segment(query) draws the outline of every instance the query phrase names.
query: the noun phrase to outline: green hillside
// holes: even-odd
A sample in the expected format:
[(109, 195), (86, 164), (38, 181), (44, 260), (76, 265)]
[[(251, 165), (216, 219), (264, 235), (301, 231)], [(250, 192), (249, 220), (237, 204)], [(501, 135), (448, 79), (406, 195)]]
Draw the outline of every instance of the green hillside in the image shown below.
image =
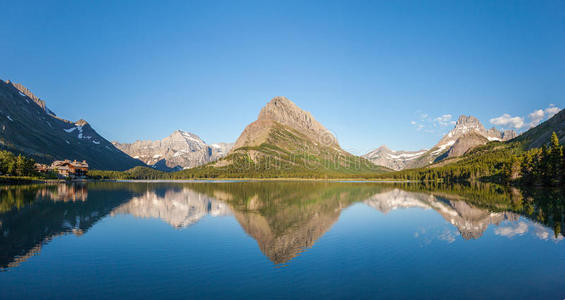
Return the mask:
[(230, 155), (219, 161), (195, 168), (181, 171), (171, 174), (175, 178), (275, 178), (279, 177), (318, 178), (335, 178), (371, 176), (390, 171), (386, 167), (377, 166), (365, 159), (351, 154), (338, 148), (322, 145), (310, 139), (302, 133), (287, 126), (276, 124), (270, 131), (266, 141), (257, 146), (248, 146), (235, 149)]

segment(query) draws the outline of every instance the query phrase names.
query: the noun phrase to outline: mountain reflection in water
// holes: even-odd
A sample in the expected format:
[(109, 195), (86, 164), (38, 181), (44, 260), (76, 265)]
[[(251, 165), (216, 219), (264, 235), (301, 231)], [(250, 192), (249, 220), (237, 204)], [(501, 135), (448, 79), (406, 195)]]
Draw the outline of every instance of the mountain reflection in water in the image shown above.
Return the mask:
[(232, 214), (227, 204), (214, 198), (193, 191), (187, 188), (181, 189), (174, 189), (166, 191), (164, 195), (160, 195), (153, 191), (148, 191), (142, 195), (134, 198), (116, 208), (112, 211), (111, 215), (120, 214), (128, 214), (142, 218), (158, 218), (176, 228), (185, 228), (197, 222), (207, 215), (218, 216), (222, 216)]
[[(130, 215), (139, 218), (158, 218), (175, 228), (187, 228), (207, 216), (233, 216), (245, 232), (255, 240), (263, 254), (276, 264), (286, 263), (306, 249), (311, 247), (335, 224), (343, 210), (356, 203), (362, 203), (385, 214), (398, 209), (418, 208), (435, 211), (456, 228), (465, 240), (480, 238), (491, 224), (497, 225), (494, 234), (507, 237), (520, 236), (532, 228), (538, 238), (560, 240), (564, 237), (560, 233), (563, 220), (564, 199), (560, 191), (522, 191), (491, 185), (424, 186), (413, 184), (336, 183), (324, 182), (236, 182), (214, 183), (122, 183), (100, 182), (72, 185), (3, 187), (0, 191), (0, 268), (13, 268), (33, 255), (37, 255), (43, 245), (59, 235), (70, 233), (81, 236), (105, 216)], [(526, 223), (521, 217), (532, 220)]]

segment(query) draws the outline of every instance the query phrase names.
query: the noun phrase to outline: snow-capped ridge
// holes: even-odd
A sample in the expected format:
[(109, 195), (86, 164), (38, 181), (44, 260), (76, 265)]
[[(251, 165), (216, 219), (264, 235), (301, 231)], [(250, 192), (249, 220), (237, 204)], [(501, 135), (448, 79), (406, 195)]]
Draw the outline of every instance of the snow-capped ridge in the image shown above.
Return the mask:
[[(461, 115), (455, 123), (455, 127), (445, 135), (440, 140), (435, 146), (428, 150), (412, 151), (398, 151), (390, 150), (384, 145), (362, 156), (375, 164), (387, 167), (395, 170), (422, 167), (445, 158), (462, 155), (472, 148), (491, 141), (506, 141), (516, 137), (516, 131), (508, 130), (502, 132), (493, 127), (487, 131), (477, 118), (473, 116)], [(452, 151), (453, 146), (457, 146), (457, 149)]]
[(139, 140), (131, 144), (123, 143), (113, 142), (114, 145), (132, 157), (140, 160), (148, 165), (160, 170), (167, 171), (173, 171), (196, 167), (218, 159), (226, 155), (233, 144), (225, 143), (218, 143), (213, 146), (208, 144), (196, 134), (182, 130), (175, 130), (168, 136), (163, 139), (154, 141), (148, 140)]

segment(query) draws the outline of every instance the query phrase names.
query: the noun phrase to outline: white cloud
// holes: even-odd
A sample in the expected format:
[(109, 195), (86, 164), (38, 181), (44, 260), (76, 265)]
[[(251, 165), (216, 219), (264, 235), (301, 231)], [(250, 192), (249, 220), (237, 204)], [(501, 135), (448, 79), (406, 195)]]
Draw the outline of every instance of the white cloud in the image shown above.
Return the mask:
[(438, 239), (441, 240), (448, 242), (446, 243), (451, 243), (455, 242), (456, 238), (456, 234), (450, 231), (450, 230), (446, 230), (438, 236)]
[(506, 113), (498, 117), (490, 119), (490, 123), (500, 126), (505, 127), (511, 127), (517, 129), (523, 128), (525, 124), (524, 122), (524, 118), (516, 116), (517, 117), (513, 117), (510, 115)]
[(521, 222), (516, 225), (517, 226), (511, 227), (513, 226), (501, 227), (495, 229), (495, 234), (498, 235), (508, 237), (512, 237), (516, 235), (522, 235), (527, 232), (528, 232), (528, 226), (525, 222)]
[(453, 125), (455, 122), (456, 121), (452, 121), (452, 115), (450, 114), (445, 114), (441, 116), (436, 118), (433, 120), (434, 124), (434, 125), (445, 126)]
[(560, 111), (560, 108), (556, 107), (554, 104), (550, 104), (547, 108), (543, 109), (539, 109), (534, 111), (528, 115), (529, 121), (530, 119), (529, 128), (530, 128), (534, 127), (538, 125), (543, 121), (548, 119), (552, 117)]
[(551, 105), (549, 107), (545, 109), (545, 113), (547, 114), (547, 118), (551, 118), (552, 117), (560, 111), (561, 109), (557, 107), (553, 104), (549, 104)]
[(547, 108), (543, 109), (537, 109), (530, 113), (527, 117), (530, 122), (526, 122), (524, 117), (516, 116), (512, 116), (506, 113), (498, 117), (490, 119), (490, 123), (505, 128), (521, 129), (534, 127), (538, 125), (542, 122), (552, 117), (560, 111), (561, 109), (552, 104), (550, 104)]
[(556, 238), (552, 231), (544, 226), (537, 223), (536, 222), (533, 226), (535, 234), (539, 239), (546, 240), (551, 240), (557, 242), (561, 242), (564, 238), (563, 234), (559, 234)]
[(530, 128), (533, 127), (537, 126), (544, 118), (545, 117), (545, 113), (544, 110), (540, 109), (529, 114), (528, 116), (530, 120), (530, 125), (529, 123)]
[(440, 116), (436, 117), (432, 117), (427, 113), (422, 112), (417, 110), (416, 114), (418, 119), (410, 121), (410, 124), (415, 127), (417, 131), (434, 134), (438, 134), (444, 130), (439, 128), (454, 126), (456, 122), (453, 118), (453, 114), (444, 114)]

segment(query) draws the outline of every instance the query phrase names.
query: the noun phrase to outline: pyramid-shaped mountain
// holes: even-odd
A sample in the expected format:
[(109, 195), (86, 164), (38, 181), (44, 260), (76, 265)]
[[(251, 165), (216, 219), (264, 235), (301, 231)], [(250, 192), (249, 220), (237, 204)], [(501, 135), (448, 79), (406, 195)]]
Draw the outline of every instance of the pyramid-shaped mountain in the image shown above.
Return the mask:
[(351, 154), (341, 148), (335, 136), (314, 118), (310, 113), (303, 110), (287, 98), (283, 97), (275, 97), (261, 110), (256, 121), (248, 125), (238, 139), (230, 152), (226, 157), (204, 167), (207, 172), (217, 173), (226, 176), (253, 176), (258, 175), (267, 177), (323, 175), (363, 174), (386, 171), (386, 168), (376, 166), (365, 159)]

